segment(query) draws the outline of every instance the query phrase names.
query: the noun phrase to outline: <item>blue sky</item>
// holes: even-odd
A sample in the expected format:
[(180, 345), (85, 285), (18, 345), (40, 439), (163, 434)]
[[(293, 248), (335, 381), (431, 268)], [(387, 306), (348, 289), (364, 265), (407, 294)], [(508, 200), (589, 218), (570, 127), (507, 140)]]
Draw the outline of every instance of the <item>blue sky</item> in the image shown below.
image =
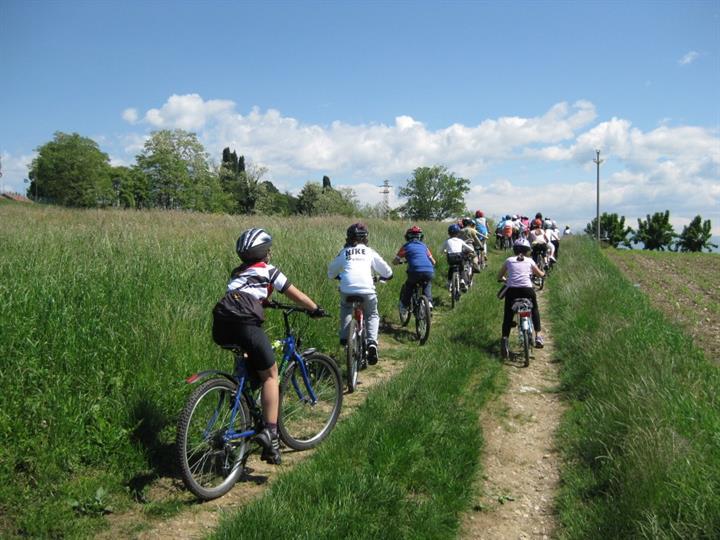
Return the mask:
[(602, 150), (602, 210), (624, 214), (631, 220), (668, 207), (678, 228), (698, 213), (712, 220), (716, 235), (720, 228), (720, 1), (638, 2), (143, 2), (128, 1), (56, 2), (0, 0), (0, 143), (4, 189), (22, 191), (35, 148), (52, 139), (54, 131), (77, 132), (98, 142), (115, 164), (131, 164), (151, 130), (179, 127), (197, 132), (210, 155), (218, 160), (222, 147), (231, 146), (257, 166), (267, 167), (266, 177), (284, 189), (295, 190), (327, 173), (335, 185), (352, 186), (361, 200), (377, 203), (381, 196), (376, 186), (387, 178), (396, 187), (402, 186), (415, 167), (440, 163), (473, 182), (467, 205), (493, 214), (542, 211), (580, 227), (595, 215), (594, 148)]

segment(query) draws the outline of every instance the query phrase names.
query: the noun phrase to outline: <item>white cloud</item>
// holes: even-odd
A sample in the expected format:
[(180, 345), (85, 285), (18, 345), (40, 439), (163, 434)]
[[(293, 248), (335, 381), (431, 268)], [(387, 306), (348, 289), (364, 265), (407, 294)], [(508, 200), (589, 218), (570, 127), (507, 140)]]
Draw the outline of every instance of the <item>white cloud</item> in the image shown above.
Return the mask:
[(683, 65), (688, 65), (692, 63), (699, 57), (699, 53), (698, 52), (693, 50), (686, 53), (683, 57), (678, 60), (678, 64)]
[(234, 102), (227, 100), (214, 100), (204, 101), (197, 93), (188, 95), (172, 95), (160, 109), (149, 109), (145, 115), (144, 121), (157, 128), (178, 128), (188, 130), (198, 130), (203, 128), (208, 120), (219, 115), (229, 114), (234, 107)]
[(138, 113), (137, 109), (133, 108), (126, 108), (122, 114), (122, 118), (129, 123), (133, 124), (137, 123), (138, 119)]

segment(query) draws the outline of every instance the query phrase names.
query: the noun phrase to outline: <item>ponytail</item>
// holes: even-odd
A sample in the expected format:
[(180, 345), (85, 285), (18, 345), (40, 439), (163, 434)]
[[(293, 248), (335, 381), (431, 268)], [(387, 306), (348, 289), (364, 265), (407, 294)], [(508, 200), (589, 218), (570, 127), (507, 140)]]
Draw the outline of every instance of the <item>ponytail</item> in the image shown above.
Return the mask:
[(524, 255), (521, 253), (520, 255), (519, 253), (516, 259), (517, 262), (522, 262), (524, 259)]

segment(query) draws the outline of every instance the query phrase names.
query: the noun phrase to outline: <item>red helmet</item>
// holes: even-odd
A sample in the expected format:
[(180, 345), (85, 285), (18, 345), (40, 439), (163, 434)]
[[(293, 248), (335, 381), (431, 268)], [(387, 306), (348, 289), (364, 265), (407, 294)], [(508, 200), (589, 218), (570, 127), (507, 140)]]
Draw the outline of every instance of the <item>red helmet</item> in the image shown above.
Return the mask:
[(415, 225), (406, 230), (405, 237), (406, 241), (409, 241), (413, 239), (417, 239), (422, 240), (424, 236), (422, 229)]
[(481, 218), (485, 216), (484, 215), (483, 211), (479, 210), (478, 209), (475, 213), (475, 217), (477, 218)]

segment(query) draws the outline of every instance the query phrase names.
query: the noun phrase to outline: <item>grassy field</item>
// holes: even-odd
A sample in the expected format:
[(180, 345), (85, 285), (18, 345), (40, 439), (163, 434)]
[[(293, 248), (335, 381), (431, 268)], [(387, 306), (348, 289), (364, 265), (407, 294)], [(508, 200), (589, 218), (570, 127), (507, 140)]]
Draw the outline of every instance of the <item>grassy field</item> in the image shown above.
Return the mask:
[(685, 333), (651, 306), (648, 298), (621, 274), (591, 242), (580, 239), (563, 245), (563, 277), (549, 289), (558, 355), (563, 363), (563, 382), (573, 407), (564, 422), (561, 440), (566, 459), (559, 509), (564, 528), (563, 538), (583, 539), (632, 538), (717, 538), (720, 530), (720, 400), (716, 391), (720, 386), (720, 374)]
[[(0, 261), (0, 355), (5, 365), (0, 377), (0, 536), (83, 536), (102, 526), (103, 514), (122, 511), (137, 500), (142, 502), (147, 485), (160, 476), (173, 476), (172, 443), (176, 418), (188, 391), (182, 380), (200, 368), (229, 366), (230, 356), (214, 345), (210, 339), (211, 309), (223, 292), (230, 270), (239, 263), (233, 247), (240, 230), (251, 225), (267, 227), (274, 236), (273, 260), (298, 287), (336, 314), (338, 298), (335, 283), (326, 279), (326, 265), (342, 245), (348, 219), (257, 219), (170, 212), (77, 211), (5, 202), (0, 207), (2, 257)], [(406, 223), (369, 222), (371, 244), (388, 259), (400, 247)], [(303, 332), (307, 343), (329, 352), (336, 352), (336, 318), (309, 322)], [(395, 316), (397, 296), (402, 280), (395, 280), (380, 289), (381, 315)], [(439, 246), (446, 235), (442, 224), (424, 224), (430, 246)], [(280, 320), (274, 312), (266, 325), (270, 336), (281, 333)]]

